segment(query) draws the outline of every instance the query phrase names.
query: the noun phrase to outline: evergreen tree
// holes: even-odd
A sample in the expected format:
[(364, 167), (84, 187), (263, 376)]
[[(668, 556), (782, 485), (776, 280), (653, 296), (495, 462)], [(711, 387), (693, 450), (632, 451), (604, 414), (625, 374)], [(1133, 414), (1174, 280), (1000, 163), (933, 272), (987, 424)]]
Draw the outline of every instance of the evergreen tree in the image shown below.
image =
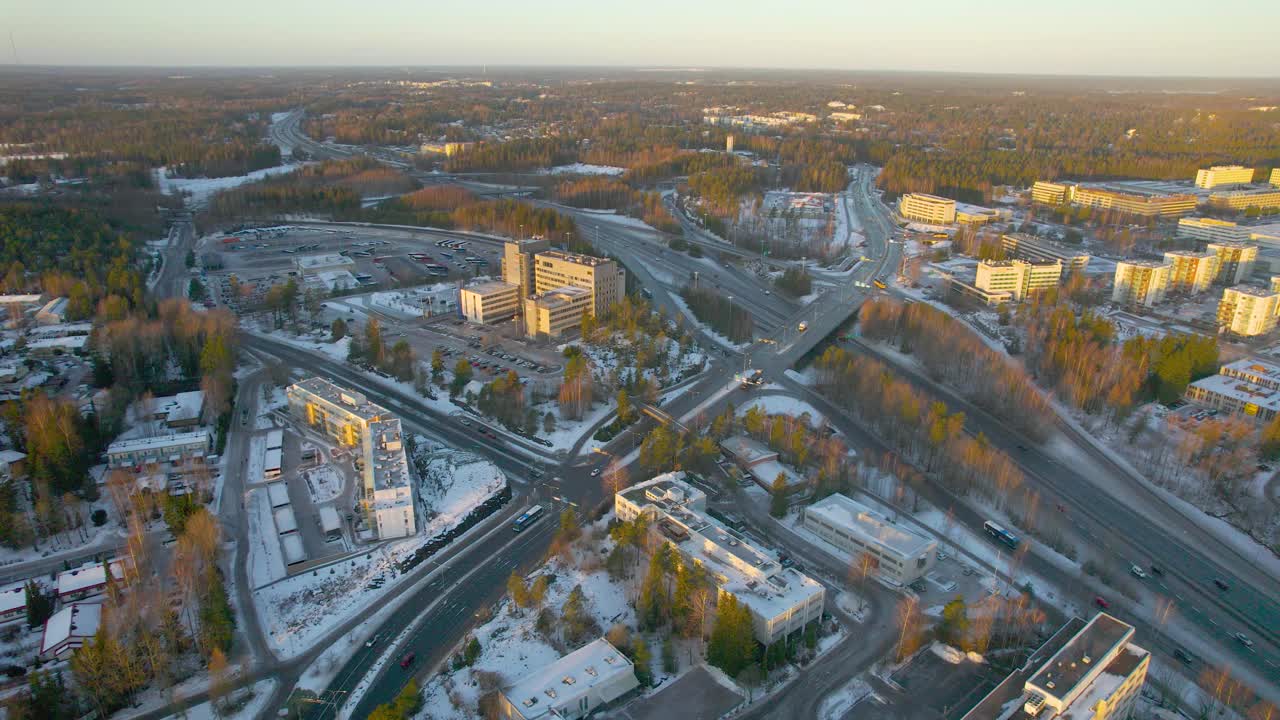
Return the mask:
[(773, 482), (771, 488), (770, 514), (775, 517), (780, 518), (785, 516), (789, 508), (788, 497), (789, 493), (787, 483), (787, 479), (785, 473), (779, 473)]
[(736, 597), (729, 593), (723, 593), (717, 608), (717, 618), (712, 631), (707, 653), (707, 660), (734, 678), (752, 662), (755, 651), (755, 643), (750, 613), (746, 605), (739, 602)]
[(53, 615), (56, 595), (52, 593), (47, 593), (36, 582), (29, 580), (25, 586), (26, 608), (26, 614), (28, 627), (33, 629), (42, 626), (49, 617)]

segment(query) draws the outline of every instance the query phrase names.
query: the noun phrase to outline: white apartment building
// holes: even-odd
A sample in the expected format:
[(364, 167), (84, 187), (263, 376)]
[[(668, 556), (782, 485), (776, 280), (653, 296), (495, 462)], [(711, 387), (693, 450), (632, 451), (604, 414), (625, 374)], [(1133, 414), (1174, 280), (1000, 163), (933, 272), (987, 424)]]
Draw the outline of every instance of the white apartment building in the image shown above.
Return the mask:
[(1215, 253), (1216, 257), (1217, 275), (1214, 282), (1227, 285), (1235, 285), (1243, 282), (1251, 276), (1258, 256), (1258, 245), (1241, 242), (1216, 242), (1207, 244), (1206, 251)]
[(655, 539), (672, 545), (685, 561), (698, 563), (712, 575), (721, 592), (734, 595), (751, 612), (756, 640), (767, 646), (821, 618), (825, 597), (825, 587), (793, 568), (785, 568), (770, 554), (754, 547), (742, 538), (705, 515), (706, 495), (685, 481), (683, 471), (664, 474), (615, 494), (615, 515), (621, 521), (629, 521), (642, 514), (650, 516), (649, 528)]
[(500, 717), (504, 720), (539, 720), (543, 718), (558, 720), (573, 720), (587, 716), (600, 706), (616, 700), (639, 686), (632, 662), (606, 640), (601, 638), (522, 678), (500, 694)]
[(887, 516), (841, 494), (833, 494), (804, 509), (802, 520), (803, 526), (855, 558), (868, 554), (874, 561), (873, 566), (881, 576), (901, 584), (908, 584), (928, 573), (936, 561), (937, 542), (932, 539), (891, 521)]
[(956, 202), (950, 199), (922, 193), (907, 193), (900, 198), (898, 207), (899, 213), (904, 219), (935, 225), (946, 225), (954, 223), (956, 219)]
[(1220, 186), (1246, 184), (1251, 183), (1254, 173), (1254, 168), (1234, 165), (1232, 166), (1215, 166), (1205, 169), (1199, 169), (1195, 179), (1195, 187), (1209, 189)]
[(976, 288), (992, 296), (1006, 292), (1013, 301), (1021, 301), (1033, 292), (1059, 287), (1063, 268), (1061, 261), (1042, 262), (1033, 263), (1021, 260), (1007, 260), (1003, 261), (981, 261), (976, 270), (974, 284)]
[(1113, 283), (1112, 302), (1122, 305), (1151, 307), (1163, 301), (1169, 288), (1172, 267), (1169, 263), (1144, 260), (1131, 260), (1117, 262)]
[(1105, 613), (1099, 613), (1087, 623), (1079, 618), (1073, 618), (1029, 657), (1027, 661), (963, 716), (963, 720), (1128, 720), (1134, 711), (1149, 668), (1150, 652), (1132, 642), (1136, 628)]
[(1271, 289), (1245, 285), (1225, 288), (1217, 312), (1217, 320), (1220, 332), (1245, 337), (1264, 335), (1275, 329), (1280, 308), (1280, 295)]
[(1173, 251), (1164, 253), (1164, 261), (1171, 267), (1168, 286), (1169, 291), (1197, 294), (1207, 291), (1217, 274), (1217, 254), (1210, 252)]
[(1239, 226), (1234, 222), (1205, 217), (1179, 218), (1176, 235), (1180, 237), (1188, 238), (1207, 243), (1228, 242), (1240, 242), (1249, 239), (1249, 233), (1247, 229)]
[(412, 485), (405, 453), (400, 419), (367, 399), (363, 394), (347, 390), (321, 378), (312, 377), (290, 386), (286, 391), (291, 413), (302, 421), (321, 430), (341, 445), (358, 448), (362, 481), (361, 502), (367, 521), (381, 539), (410, 536), (417, 532)]

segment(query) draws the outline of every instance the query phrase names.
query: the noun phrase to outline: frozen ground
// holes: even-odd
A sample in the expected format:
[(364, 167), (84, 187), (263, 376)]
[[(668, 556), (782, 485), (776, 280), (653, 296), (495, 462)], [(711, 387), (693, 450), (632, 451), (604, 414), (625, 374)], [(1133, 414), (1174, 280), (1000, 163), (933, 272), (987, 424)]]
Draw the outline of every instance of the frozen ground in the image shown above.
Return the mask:
[(249, 491), (246, 506), (246, 512), (249, 518), (248, 577), (253, 588), (260, 588), (284, 577), (286, 572), (282, 551), (275, 525), (267, 490), (262, 488)]
[(414, 462), (420, 469), (419, 500), (430, 517), (419, 533), (429, 538), (454, 527), (468, 514), (487, 499), (500, 492), (508, 484), (504, 472), (491, 462), (469, 452), (451, 449), (418, 436)]
[(825, 416), (803, 400), (783, 395), (764, 395), (744, 404), (738, 408), (738, 415), (743, 416), (752, 407), (758, 407), (768, 415), (781, 414), (798, 418), (804, 414), (810, 415), (810, 426), (820, 426), (825, 420)]
[(305, 164), (289, 164), (254, 171), (246, 175), (216, 178), (168, 178), (167, 168), (159, 168), (156, 172), (157, 183), (161, 191), (167, 194), (186, 193), (190, 194), (189, 207), (203, 207), (215, 193), (234, 188), (275, 175), (293, 172), (301, 168)]

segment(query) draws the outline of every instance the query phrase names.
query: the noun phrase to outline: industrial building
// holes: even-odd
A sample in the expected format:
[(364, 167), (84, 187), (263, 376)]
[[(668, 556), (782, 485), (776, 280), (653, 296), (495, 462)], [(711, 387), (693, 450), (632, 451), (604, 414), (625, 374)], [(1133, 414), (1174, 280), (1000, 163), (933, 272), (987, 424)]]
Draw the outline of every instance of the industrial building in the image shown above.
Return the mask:
[(1252, 182), (1254, 172), (1254, 168), (1234, 165), (1232, 166), (1215, 166), (1205, 169), (1198, 169), (1195, 181), (1195, 187), (1210, 189), (1221, 186), (1248, 184)]
[(1280, 295), (1271, 289), (1245, 285), (1224, 288), (1222, 300), (1218, 304), (1217, 317), (1219, 332), (1244, 337), (1264, 335), (1275, 329), (1280, 308)]
[(1099, 613), (1087, 622), (1075, 616), (964, 716), (963, 720), (1128, 720), (1134, 711), (1149, 669), (1150, 653), (1133, 642), (1135, 628), (1105, 613)]
[(1235, 285), (1243, 282), (1251, 276), (1258, 256), (1258, 246), (1253, 244), (1238, 242), (1215, 242), (1206, 245), (1206, 251), (1214, 253), (1216, 257), (1215, 263), (1217, 268), (1216, 283), (1226, 285)]
[(1246, 189), (1214, 192), (1210, 194), (1208, 201), (1209, 206), (1222, 210), (1229, 210), (1242, 211), (1251, 208), (1266, 209), (1280, 207), (1280, 189), (1274, 188), (1254, 188)]
[(525, 334), (530, 337), (553, 339), (560, 337), (566, 332), (579, 327), (583, 316), (591, 313), (592, 297), (590, 291), (577, 287), (568, 286), (558, 288), (526, 298), (524, 302), (524, 310)]
[(1061, 261), (1067, 274), (1086, 271), (1091, 256), (1072, 247), (1024, 233), (1008, 233), (1001, 236), (1001, 245), (1007, 256), (1031, 262), (1044, 262)]
[(1112, 302), (1127, 306), (1151, 307), (1163, 301), (1169, 288), (1172, 266), (1166, 262), (1142, 260), (1117, 261), (1113, 283)]
[(900, 198), (898, 209), (900, 215), (905, 219), (935, 225), (947, 225), (956, 222), (956, 202), (950, 199), (922, 193), (907, 193)]
[(318, 428), (341, 445), (358, 448), (362, 483), (360, 502), (365, 511), (367, 521), (380, 539), (410, 536), (417, 532), (414, 502), (400, 419), (385, 409), (369, 401), (363, 394), (342, 388), (322, 378), (312, 377), (288, 387), (286, 393), (291, 413), (310, 426)]
[(500, 693), (499, 716), (505, 720), (539, 720), (543, 718), (566, 720), (586, 717), (598, 708), (627, 694), (639, 686), (632, 662), (602, 637), (524, 677)]
[(887, 516), (841, 494), (833, 494), (803, 509), (802, 525), (828, 542), (855, 557), (868, 556), (873, 560), (873, 566), (880, 575), (897, 583), (908, 584), (928, 573), (936, 561), (937, 541), (892, 522)]
[(615, 494), (615, 516), (624, 523), (644, 514), (649, 517), (648, 527), (655, 540), (666, 543), (675, 549), (684, 561), (698, 563), (711, 574), (722, 594), (731, 594), (751, 612), (755, 639), (767, 646), (821, 619), (825, 597), (825, 587), (793, 568), (785, 568), (769, 553), (754, 547), (747, 540), (706, 516), (706, 494), (684, 481), (684, 472), (664, 474)]
[(1280, 366), (1250, 359), (1243, 359), (1222, 365), (1218, 374), (1194, 381), (1188, 385), (1184, 398), (1190, 402), (1213, 409), (1246, 416), (1260, 423), (1271, 422), (1280, 412)]
[(1215, 279), (1217, 271), (1217, 254), (1209, 252), (1172, 251), (1164, 253), (1164, 263), (1170, 266), (1168, 285), (1168, 291), (1196, 294), (1206, 291)]
[(478, 283), (462, 288), (459, 292), (459, 301), (463, 317), (471, 322), (484, 325), (491, 324), (512, 318), (520, 312), (520, 303), (519, 286), (505, 281), (488, 281)]

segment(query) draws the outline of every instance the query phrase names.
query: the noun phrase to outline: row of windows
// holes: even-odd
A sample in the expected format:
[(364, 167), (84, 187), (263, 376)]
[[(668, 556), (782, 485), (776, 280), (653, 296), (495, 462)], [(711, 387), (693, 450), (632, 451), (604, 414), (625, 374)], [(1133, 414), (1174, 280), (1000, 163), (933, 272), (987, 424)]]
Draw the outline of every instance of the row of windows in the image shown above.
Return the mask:
[(830, 525), (818, 518), (811, 516), (807, 516), (823, 529), (833, 533), (850, 542), (869, 553), (900, 568), (903, 564), (897, 557), (881, 550), (879, 546), (867, 544), (863, 542), (859, 539), (840, 529)]

